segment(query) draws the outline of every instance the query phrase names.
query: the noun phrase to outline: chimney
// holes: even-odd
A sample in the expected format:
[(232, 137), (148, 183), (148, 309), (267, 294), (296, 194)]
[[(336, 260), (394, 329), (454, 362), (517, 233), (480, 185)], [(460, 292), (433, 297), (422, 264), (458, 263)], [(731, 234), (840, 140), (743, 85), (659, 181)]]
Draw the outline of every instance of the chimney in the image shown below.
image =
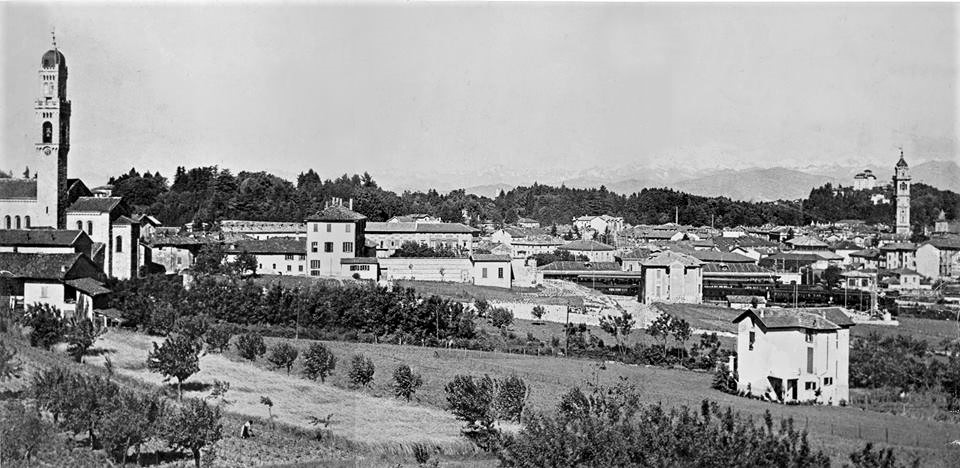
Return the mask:
[(350, 198), (349, 201), (349, 209), (352, 210), (353, 208), (353, 198)]

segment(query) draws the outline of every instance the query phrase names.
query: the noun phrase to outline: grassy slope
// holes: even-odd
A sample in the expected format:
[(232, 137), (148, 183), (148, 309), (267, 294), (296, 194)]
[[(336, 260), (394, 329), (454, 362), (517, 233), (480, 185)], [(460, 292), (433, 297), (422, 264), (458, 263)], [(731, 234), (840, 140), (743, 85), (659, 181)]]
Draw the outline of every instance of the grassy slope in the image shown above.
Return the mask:
[[(415, 397), (417, 401), (430, 406), (446, 407), (443, 387), (454, 375), (462, 373), (500, 377), (515, 374), (524, 378), (531, 386), (530, 407), (537, 411), (552, 411), (560, 395), (573, 386), (583, 386), (588, 382), (613, 383), (622, 377), (636, 385), (649, 403), (661, 402), (669, 406), (683, 405), (698, 407), (702, 399), (710, 399), (759, 419), (767, 409), (776, 417), (792, 417), (797, 424), (808, 427), (815, 444), (828, 452), (836, 461), (843, 462), (851, 451), (859, 449), (869, 440), (884, 445), (889, 433), (890, 445), (898, 449), (901, 455), (908, 458), (920, 457), (923, 466), (948, 466), (951, 457), (960, 457), (960, 451), (944, 448), (947, 442), (960, 438), (960, 425), (915, 419), (858, 409), (815, 406), (787, 406), (736, 397), (711, 389), (712, 374), (660, 368), (607, 364), (603, 370), (596, 362), (584, 360), (402, 346), (333, 342), (325, 342), (339, 358), (338, 369), (328, 381), (339, 387), (349, 387), (346, 364), (352, 354), (362, 353), (373, 360), (377, 369), (373, 385), (366, 391), (374, 395), (391, 396), (390, 379), (393, 369), (402, 363), (408, 364), (424, 377), (424, 386)], [(302, 339), (296, 346), (306, 348), (310, 343)], [(271, 346), (280, 339), (268, 339)]]

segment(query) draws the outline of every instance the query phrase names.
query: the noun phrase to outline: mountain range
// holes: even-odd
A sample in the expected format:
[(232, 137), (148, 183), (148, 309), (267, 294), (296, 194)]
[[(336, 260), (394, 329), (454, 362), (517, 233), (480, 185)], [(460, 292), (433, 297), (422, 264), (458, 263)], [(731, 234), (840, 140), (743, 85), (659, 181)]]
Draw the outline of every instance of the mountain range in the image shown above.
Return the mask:
[[(381, 181), (382, 185), (398, 190), (425, 190), (431, 187), (443, 192), (464, 187), (465, 192), (495, 198), (501, 190), (507, 191), (517, 186), (529, 186), (535, 182), (577, 188), (598, 188), (603, 185), (610, 191), (627, 194), (650, 188), (666, 187), (692, 194), (707, 196), (724, 196), (735, 200), (766, 201), (781, 199), (798, 199), (808, 196), (811, 189), (827, 184), (852, 186), (854, 175), (867, 169), (871, 169), (881, 185), (890, 181), (893, 173), (893, 163), (888, 168), (874, 165), (859, 166), (835, 164), (824, 166), (783, 167), (698, 170), (665, 166), (651, 167), (608, 167), (566, 172), (552, 168), (541, 168), (530, 170), (520, 170), (497, 166), (489, 167), (480, 173), (419, 174), (415, 177), (406, 177), (395, 187), (387, 181)], [(927, 184), (943, 190), (949, 190), (960, 193), (960, 166), (955, 160), (932, 160), (910, 166), (913, 183)]]

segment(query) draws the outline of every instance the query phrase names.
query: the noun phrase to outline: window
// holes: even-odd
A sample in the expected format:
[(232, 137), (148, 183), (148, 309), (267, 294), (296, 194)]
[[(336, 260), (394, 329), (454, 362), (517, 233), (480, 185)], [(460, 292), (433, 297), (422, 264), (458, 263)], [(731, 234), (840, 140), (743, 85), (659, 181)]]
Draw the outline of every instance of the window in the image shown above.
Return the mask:
[(823, 385), (825, 386), (829, 386), (833, 384), (833, 378), (831, 377), (824, 377), (823, 380)]
[(40, 287), (40, 297), (43, 298), (48, 298), (48, 286), (44, 286), (46, 285)]
[(46, 120), (42, 125), (42, 143), (52, 143), (52, 123)]
[(807, 373), (813, 373), (813, 366), (814, 350), (812, 347), (808, 347), (810, 348), (807, 348)]
[(290, 272), (292, 271), (292, 267), (291, 265), (287, 265), (286, 267), (286, 271)]
[(499, 279), (503, 279), (504, 277), (504, 270), (501, 266), (499, 269), (498, 267), (498, 277)]
[(288, 255), (285, 255), (285, 260), (292, 260), (294, 259), (294, 255), (290, 254), (286, 254)]
[(304, 260), (306, 259), (306, 255), (299, 255), (299, 260), (303, 261)]
[(815, 390), (816, 388), (816, 383), (814, 382), (805, 382), (805, 390)]
[(311, 245), (311, 252), (313, 253), (317, 253), (318, 251), (318, 242), (312, 242)]
[(808, 330), (805, 334), (805, 341), (808, 343), (812, 343), (813, 341), (814, 334), (812, 331)]
[(353, 252), (353, 243), (351, 242), (343, 242), (343, 252), (345, 253), (349, 253)]
[(76, 222), (77, 230), (83, 231), (83, 225), (82, 221), (78, 221)]
[(332, 232), (332, 225), (331, 223), (327, 223), (326, 226), (326, 232)]
[(318, 232), (318, 223), (312, 223), (313, 225), (313, 232)]
[(756, 334), (756, 333), (752, 331), (750, 332), (749, 333), (749, 350), (753, 350), (754, 349)]
[(370, 269), (370, 265), (351, 265), (350, 267), (350, 271), (369, 271)]
[(330, 253), (334, 251), (334, 243), (332, 242), (325, 242), (324, 245), (324, 252)]
[(488, 276), (487, 268), (482, 268), (482, 278), (487, 278)]
[(320, 276), (320, 271), (318, 270), (311, 270), (310, 275), (313, 276)]
[(348, 222), (345, 226), (345, 231), (346, 233), (350, 233), (351, 231), (351, 224), (349, 223)]
[(115, 251), (118, 252), (122, 252), (122, 242), (123, 240), (121, 236), (116, 236), (115, 241)]
[(28, 230), (31, 226), (30, 225), (31, 223), (30, 216), (25, 216), (25, 226)]
[(310, 263), (310, 267), (311, 269), (315, 269), (320, 268), (320, 261), (318, 260), (311, 260)]
[(302, 272), (303, 270), (304, 272), (304, 267), (303, 265), (299, 265), (298, 267), (298, 271)]
[(21, 229), (21, 220), (20, 216), (15, 216), (15, 229)]
[(5, 217), (5, 229), (11, 229), (12, 223), (11, 218), (12, 217), (8, 215), (6, 216)]
[(93, 232), (93, 226), (92, 221), (87, 221), (87, 232), (88, 236), (92, 236)]

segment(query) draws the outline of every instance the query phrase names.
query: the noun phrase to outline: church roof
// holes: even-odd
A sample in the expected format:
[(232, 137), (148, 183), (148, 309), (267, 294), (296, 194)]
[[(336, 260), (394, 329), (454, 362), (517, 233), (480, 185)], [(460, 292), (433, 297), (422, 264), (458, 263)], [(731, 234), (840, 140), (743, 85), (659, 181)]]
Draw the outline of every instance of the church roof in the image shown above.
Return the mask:
[(122, 199), (121, 197), (79, 197), (75, 202), (68, 207), (68, 212), (92, 212), (109, 213), (121, 203)]
[(42, 57), (41, 64), (42, 68), (48, 69), (57, 67), (59, 64), (59, 68), (63, 69), (66, 68), (66, 64), (64, 55), (58, 50), (51, 49), (44, 53)]
[(904, 158), (902, 150), (901, 153), (900, 158), (896, 165), (896, 167), (908, 167), (908, 165)]
[(87, 263), (87, 270), (91, 273), (99, 273), (99, 268), (83, 254), (79, 253), (48, 254), (36, 253), (22, 253), (0, 252), (0, 263), (2, 270), (10, 272), (14, 278), (29, 279), (60, 280), (82, 277), (83, 273), (76, 274), (70, 273), (78, 263)]
[(6, 178), (0, 178), (0, 199), (35, 199), (37, 196), (37, 183), (36, 179)]
[(0, 245), (7, 246), (58, 246), (67, 247), (72, 246), (81, 238), (86, 236), (83, 231), (75, 230), (0, 230)]

